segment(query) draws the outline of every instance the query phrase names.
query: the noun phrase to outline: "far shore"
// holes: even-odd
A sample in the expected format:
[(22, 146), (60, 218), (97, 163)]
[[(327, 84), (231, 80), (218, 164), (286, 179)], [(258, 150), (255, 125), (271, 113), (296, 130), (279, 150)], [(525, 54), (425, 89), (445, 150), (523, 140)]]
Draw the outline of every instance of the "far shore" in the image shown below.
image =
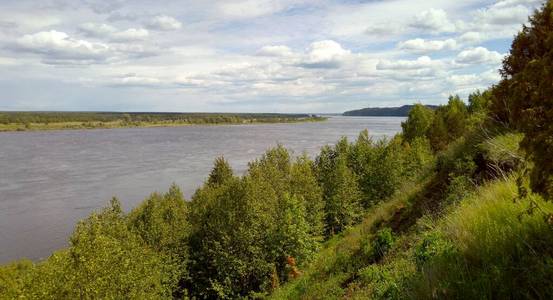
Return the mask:
[(122, 120), (103, 122), (104, 121), (81, 122), (64, 122), (42, 123), (18, 123), (0, 124), (0, 132), (33, 131), (66, 130), (101, 129), (130, 128), (170, 127), (190, 126), (199, 125), (210, 125), (214, 126), (221, 125), (234, 125), (257, 124), (293, 123), (312, 122), (320, 122), (325, 121), (329, 118), (323, 117), (308, 117), (304, 118), (298, 118), (294, 119), (286, 118), (263, 119), (259, 120), (255, 119), (244, 119), (236, 121), (212, 122), (200, 122), (174, 121), (170, 120), (150, 122), (145, 121), (131, 122), (127, 122)]

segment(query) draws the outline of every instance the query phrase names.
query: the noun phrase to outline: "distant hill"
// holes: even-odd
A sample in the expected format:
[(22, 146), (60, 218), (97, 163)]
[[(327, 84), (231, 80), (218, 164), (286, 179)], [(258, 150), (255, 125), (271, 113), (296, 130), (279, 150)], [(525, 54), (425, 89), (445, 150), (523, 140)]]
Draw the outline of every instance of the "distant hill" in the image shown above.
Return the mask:
[[(413, 106), (414, 105), (406, 105), (399, 107), (372, 107), (355, 110), (347, 111), (342, 114), (345, 116), (393, 116), (406, 117)], [(435, 109), (439, 106), (433, 105), (425, 105), (431, 109)]]

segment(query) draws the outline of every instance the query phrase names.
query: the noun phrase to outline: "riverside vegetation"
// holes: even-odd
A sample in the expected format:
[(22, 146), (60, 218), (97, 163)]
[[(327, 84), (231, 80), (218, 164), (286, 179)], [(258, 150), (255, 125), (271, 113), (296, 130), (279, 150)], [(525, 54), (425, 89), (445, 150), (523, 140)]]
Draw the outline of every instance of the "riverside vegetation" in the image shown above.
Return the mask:
[(326, 118), (305, 114), (281, 114), (259, 113), (149, 113), (131, 112), (127, 113), (111, 112), (0, 112), (0, 132), (7, 131), (47, 130), (72, 129), (114, 128), (131, 127), (166, 127), (190, 125), (242, 124), (257, 123), (284, 123), (318, 121), (322, 121)]
[(4, 298), (186, 298), (209, 299), (261, 298), (284, 299), (549, 299), (553, 298), (553, 132), (553, 61), (553, 3), (549, 0), (515, 39), (501, 71), (503, 81), (486, 91), (472, 93), (467, 105), (456, 96), (450, 97), (448, 104), (432, 110), (418, 104), (411, 110), (400, 134), (390, 140), (372, 140), (365, 130), (353, 143), (343, 138), (333, 146), (325, 146), (313, 161), (304, 155), (294, 159), (284, 147), (278, 146), (251, 163), (243, 177), (236, 176), (224, 158), (218, 158), (210, 175), (189, 201), (184, 201), (178, 186), (172, 186), (166, 194), (154, 193), (130, 213), (123, 213), (117, 200), (79, 223), (70, 239), (70, 246), (53, 254), (43, 262), (18, 261), (0, 268), (0, 294)]

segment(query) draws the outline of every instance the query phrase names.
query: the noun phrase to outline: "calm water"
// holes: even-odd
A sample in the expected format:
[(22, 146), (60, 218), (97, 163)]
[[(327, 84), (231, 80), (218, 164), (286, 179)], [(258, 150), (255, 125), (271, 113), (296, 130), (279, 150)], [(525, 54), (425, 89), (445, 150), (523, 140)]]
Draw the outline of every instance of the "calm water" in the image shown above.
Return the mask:
[(92, 211), (106, 205), (112, 196), (117, 196), (127, 210), (135, 206), (153, 191), (166, 191), (172, 182), (178, 183), (188, 198), (204, 180), (209, 172), (214, 158), (223, 155), (228, 159), (237, 173), (242, 174), (247, 166), (247, 162), (261, 155), (266, 149), (280, 143), (297, 154), (305, 152), (312, 156), (317, 153), (322, 145), (335, 143), (342, 135), (355, 139), (360, 131), (367, 128), (373, 137), (392, 136), (399, 131), (402, 118), (389, 117), (333, 117), (326, 122), (313, 123), (218, 126), (197, 126), (162, 128), (137, 128), (102, 130), (57, 131), (0, 133), (0, 263), (25, 257), (35, 259), (47, 257), (52, 251), (64, 247), (76, 222), (85, 217)]

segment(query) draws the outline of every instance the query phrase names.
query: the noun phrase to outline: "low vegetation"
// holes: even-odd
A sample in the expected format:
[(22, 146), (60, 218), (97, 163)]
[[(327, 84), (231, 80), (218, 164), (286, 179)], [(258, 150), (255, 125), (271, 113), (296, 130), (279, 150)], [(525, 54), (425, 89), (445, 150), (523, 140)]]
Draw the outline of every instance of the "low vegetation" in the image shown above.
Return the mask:
[(284, 123), (318, 121), (322, 121), (326, 118), (304, 114), (275, 114), (221, 113), (140, 113), (132, 112), (128, 113), (108, 112), (0, 112), (0, 131), (56, 130), (67, 129), (119, 128), (124, 127), (166, 127), (190, 125), (240, 124), (261, 123)]
[(553, 64), (549, 62), (553, 36), (553, 4), (549, 0), (514, 41), (512, 50), (503, 67), (503, 81), (489, 90), (472, 94), (467, 105), (457, 96), (450, 97), (448, 103), (433, 111), (416, 104), (403, 125), (403, 132), (390, 140), (372, 140), (365, 130), (353, 143), (343, 138), (333, 146), (325, 146), (314, 160), (304, 156), (294, 157), (282, 146), (275, 147), (251, 163), (243, 176), (236, 176), (224, 158), (217, 159), (210, 175), (187, 203), (177, 186), (172, 186), (166, 194), (153, 194), (130, 213), (123, 213), (116, 198), (107, 207), (79, 223), (70, 239), (70, 246), (42, 262), (18, 261), (0, 268), (0, 296), (7, 298), (185, 298), (208, 299), (262, 298), (285, 299), (553, 299), (553, 209), (551, 188), (552, 148), (551, 132), (553, 109), (549, 95), (540, 89), (546, 82), (550, 85)]

